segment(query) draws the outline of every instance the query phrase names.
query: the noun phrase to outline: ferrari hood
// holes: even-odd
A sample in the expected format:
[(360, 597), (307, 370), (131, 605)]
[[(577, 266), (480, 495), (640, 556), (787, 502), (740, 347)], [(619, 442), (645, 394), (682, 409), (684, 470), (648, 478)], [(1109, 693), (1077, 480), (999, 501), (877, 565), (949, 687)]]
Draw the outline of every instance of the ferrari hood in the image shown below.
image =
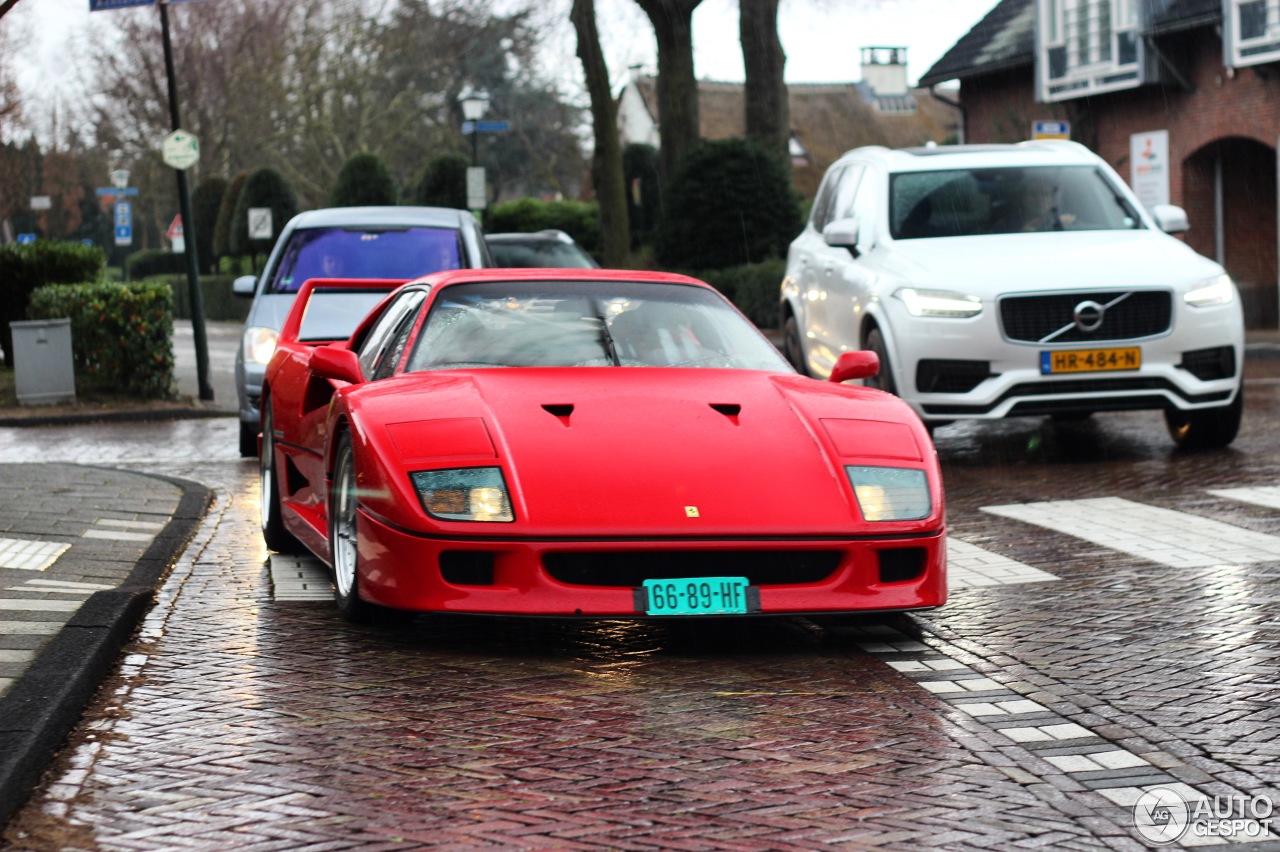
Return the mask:
[[(517, 519), (510, 532), (524, 535), (683, 536), (848, 535), (866, 531), (843, 470), (844, 464), (896, 465), (932, 469), (933, 449), (910, 409), (893, 397), (860, 388), (839, 387), (796, 376), (728, 370), (600, 368), (542, 369), (528, 368), (403, 376), (387, 401), (415, 398), (413, 383), (421, 383), (444, 416), (427, 421), (398, 416), (383, 417), (405, 469), (442, 466), (441, 459), (458, 458), (458, 464), (476, 464), (486, 452), (502, 464)], [(414, 436), (436, 435), (429, 451)]]

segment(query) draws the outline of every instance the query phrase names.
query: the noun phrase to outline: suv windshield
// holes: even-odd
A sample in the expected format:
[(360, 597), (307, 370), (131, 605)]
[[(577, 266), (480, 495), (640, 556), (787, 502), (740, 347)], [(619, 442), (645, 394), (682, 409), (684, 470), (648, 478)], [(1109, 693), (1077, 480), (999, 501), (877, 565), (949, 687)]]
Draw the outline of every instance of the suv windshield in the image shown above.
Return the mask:
[(909, 239), (1027, 232), (1135, 229), (1143, 227), (1137, 214), (1097, 168), (1089, 166), (994, 168), (899, 173), (892, 176), (890, 185), (891, 235), (896, 239)]
[(295, 293), (306, 280), (313, 278), (348, 278), (409, 279), (440, 271), (460, 268), (459, 231), (454, 229), (417, 227), (367, 228), (333, 227), (300, 229), (293, 232), (266, 289), (267, 293)]

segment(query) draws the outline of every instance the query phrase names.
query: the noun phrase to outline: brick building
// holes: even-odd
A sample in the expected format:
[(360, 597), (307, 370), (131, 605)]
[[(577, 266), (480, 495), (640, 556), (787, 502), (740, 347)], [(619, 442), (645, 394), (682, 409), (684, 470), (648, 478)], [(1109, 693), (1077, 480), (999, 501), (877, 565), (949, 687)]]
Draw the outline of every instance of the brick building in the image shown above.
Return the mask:
[[(1192, 228), (1184, 238), (1198, 252), (1221, 261), (1240, 286), (1250, 327), (1277, 326), (1277, 144), (1280, 137), (1280, 5), (1266, 0), (1000, 0), (990, 13), (962, 38), (918, 81), (923, 87), (959, 80), (965, 142), (1010, 142), (1029, 138), (1035, 120), (1069, 121), (1072, 138), (1098, 152), (1142, 194), (1186, 208)], [(1167, 169), (1153, 182), (1149, 165), (1167, 154)]]

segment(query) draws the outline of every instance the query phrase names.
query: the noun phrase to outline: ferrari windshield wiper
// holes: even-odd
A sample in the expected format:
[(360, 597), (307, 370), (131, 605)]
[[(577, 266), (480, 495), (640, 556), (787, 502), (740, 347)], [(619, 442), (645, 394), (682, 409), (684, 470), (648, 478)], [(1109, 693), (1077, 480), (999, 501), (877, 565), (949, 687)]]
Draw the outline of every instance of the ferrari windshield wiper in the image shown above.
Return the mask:
[(614, 366), (622, 366), (616, 350), (616, 347), (600, 304), (599, 300), (592, 300), (592, 302), (596, 317), (600, 323), (601, 339)]

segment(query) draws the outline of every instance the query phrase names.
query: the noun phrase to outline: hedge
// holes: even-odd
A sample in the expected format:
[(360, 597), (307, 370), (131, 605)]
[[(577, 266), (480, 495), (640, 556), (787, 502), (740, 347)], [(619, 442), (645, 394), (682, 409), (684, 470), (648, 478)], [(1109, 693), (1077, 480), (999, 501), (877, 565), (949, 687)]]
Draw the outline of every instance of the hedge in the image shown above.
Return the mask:
[[(237, 276), (225, 275), (201, 275), (200, 282), (205, 320), (214, 321), (245, 321), (252, 303), (252, 299), (234, 295), (231, 284)], [(178, 319), (191, 319), (189, 281), (185, 274), (178, 276), (162, 276), (152, 279), (163, 283), (170, 288), (173, 298), (173, 318)]]
[(518, 232), (528, 233), (549, 229), (557, 229), (566, 232), (587, 252), (598, 258), (600, 254), (600, 241), (599, 211), (597, 203), (562, 200), (546, 202), (531, 198), (523, 198), (493, 205), (487, 211), (485, 217), (485, 230), (490, 233)]
[(187, 262), (185, 253), (177, 253), (165, 250), (143, 250), (130, 254), (125, 261), (125, 276), (127, 280), (140, 280), (157, 275), (174, 274), (186, 274)]
[(39, 240), (30, 244), (12, 244), (0, 246), (0, 339), (6, 355), (6, 364), (12, 368), (13, 348), (10, 322), (28, 319), (27, 306), (30, 295), (37, 288), (47, 284), (65, 284), (99, 280), (104, 274), (106, 257), (102, 249), (75, 243)]
[(737, 266), (719, 270), (705, 270), (689, 274), (712, 285), (733, 302), (754, 324), (763, 329), (778, 327), (780, 289), (786, 268), (786, 261), (779, 259), (771, 259), (759, 263)]
[(70, 318), (73, 354), (78, 376), (85, 378), (93, 386), (147, 399), (173, 397), (174, 359), (172, 347), (172, 297), (167, 285), (157, 282), (103, 283), (54, 285), (39, 288), (32, 293), (28, 313), (31, 319)]

